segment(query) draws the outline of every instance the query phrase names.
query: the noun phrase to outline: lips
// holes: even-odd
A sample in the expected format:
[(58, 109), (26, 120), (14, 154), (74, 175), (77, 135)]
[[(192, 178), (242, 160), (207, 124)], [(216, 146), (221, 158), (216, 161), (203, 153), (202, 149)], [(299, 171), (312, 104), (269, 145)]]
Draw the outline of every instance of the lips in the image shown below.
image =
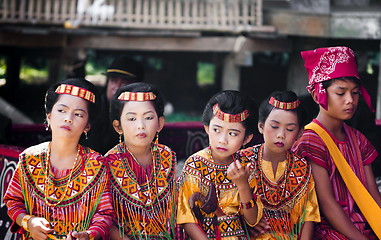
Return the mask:
[(68, 131), (71, 131), (71, 128), (69, 126), (63, 125), (61, 126), (60, 127), (60, 128)]
[(348, 109), (346, 109), (343, 111), (350, 113), (351, 113), (355, 110), (352, 108)]
[(145, 133), (141, 133), (137, 134), (137, 137), (142, 138), (148, 137), (147, 136), (147, 134)]
[(225, 148), (219, 147), (215, 148), (220, 151), (227, 151), (227, 149)]
[(276, 142), (275, 145), (279, 147), (284, 147), (284, 143), (280, 142)]

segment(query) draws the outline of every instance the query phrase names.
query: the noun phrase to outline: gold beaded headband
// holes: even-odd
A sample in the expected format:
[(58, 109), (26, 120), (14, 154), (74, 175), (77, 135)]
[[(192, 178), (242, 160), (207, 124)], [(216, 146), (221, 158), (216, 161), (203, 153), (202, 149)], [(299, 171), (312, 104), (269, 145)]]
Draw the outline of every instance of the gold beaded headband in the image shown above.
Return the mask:
[(108, 73), (115, 72), (125, 74), (133, 77), (137, 77), (135, 75), (129, 72), (117, 69), (108, 69), (107, 71)]
[(74, 96), (79, 97), (88, 101), (95, 103), (95, 94), (92, 92), (86, 89), (79, 87), (71, 85), (65, 84), (60, 84), (55, 91), (56, 93), (61, 94), (68, 94)]
[(240, 122), (244, 121), (249, 115), (250, 112), (248, 110), (244, 110), (243, 112), (236, 114), (235, 115), (226, 113), (220, 110), (218, 103), (213, 106), (213, 115), (215, 116), (221, 120), (231, 123)]
[(156, 95), (152, 92), (124, 92), (119, 95), (118, 99), (124, 101), (148, 101), (156, 99)]
[(296, 101), (290, 102), (282, 102), (277, 100), (273, 97), (271, 97), (269, 101), (269, 105), (270, 104), (276, 108), (286, 110), (291, 110), (297, 108), (300, 104), (300, 102), (298, 98)]

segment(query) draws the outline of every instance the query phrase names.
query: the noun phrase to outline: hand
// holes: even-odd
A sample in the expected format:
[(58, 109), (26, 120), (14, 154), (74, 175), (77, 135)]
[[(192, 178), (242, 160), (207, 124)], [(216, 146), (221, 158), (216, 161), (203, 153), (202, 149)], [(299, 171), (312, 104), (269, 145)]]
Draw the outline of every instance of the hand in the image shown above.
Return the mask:
[(89, 235), (88, 233), (84, 231), (85, 232), (78, 232), (74, 231), (70, 233), (69, 233), (67, 238), (65, 239), (68, 240), (89, 240)]
[(230, 164), (227, 170), (227, 177), (233, 181), (237, 186), (238, 187), (242, 186), (244, 184), (248, 184), (248, 180), (250, 173), (250, 169), (251, 163), (247, 164), (246, 166), (242, 166), (238, 159)]
[(33, 239), (36, 240), (46, 240), (47, 238), (47, 234), (51, 233), (55, 230), (51, 228), (50, 224), (45, 218), (37, 217), (33, 217), (31, 218), (30, 218), (27, 224), (28, 224), (28, 228)]
[(249, 227), (249, 230), (250, 236), (256, 236), (264, 234), (270, 229), (270, 226), (266, 219), (263, 217), (262, 217), (258, 224), (253, 227)]

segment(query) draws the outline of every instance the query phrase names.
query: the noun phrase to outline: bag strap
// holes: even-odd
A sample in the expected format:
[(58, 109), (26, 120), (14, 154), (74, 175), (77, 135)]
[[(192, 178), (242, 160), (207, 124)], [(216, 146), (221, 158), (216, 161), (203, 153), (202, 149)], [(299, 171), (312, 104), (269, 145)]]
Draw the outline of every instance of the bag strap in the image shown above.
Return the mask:
[(341, 176), (355, 201), (362, 213), (365, 217), (371, 227), (380, 240), (381, 238), (381, 226), (380, 222), (381, 214), (381, 209), (367, 190), (352, 170), (341, 152), (329, 134), (320, 126), (316, 123), (312, 122), (306, 125), (304, 129), (308, 129), (312, 130), (319, 135), (319, 136), (324, 142), (328, 148), (330, 154)]

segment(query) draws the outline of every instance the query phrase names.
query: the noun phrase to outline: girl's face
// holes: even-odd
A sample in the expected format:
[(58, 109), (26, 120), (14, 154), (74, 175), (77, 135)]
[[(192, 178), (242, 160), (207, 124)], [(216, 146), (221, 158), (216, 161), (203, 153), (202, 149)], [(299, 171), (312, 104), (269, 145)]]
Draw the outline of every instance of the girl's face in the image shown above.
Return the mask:
[(88, 109), (88, 105), (87, 101), (81, 98), (74, 96), (66, 94), (61, 94), (58, 98), (57, 102), (53, 105), (51, 113), (47, 113), (47, 121), (51, 128), (52, 132), (52, 137), (53, 139), (57, 137), (61, 138), (65, 138), (74, 139), (74, 141), (78, 141), (82, 133), (90, 130), (90, 124), (88, 123), (89, 117)]
[(289, 150), (297, 138), (299, 133), (299, 127), (297, 113), (280, 109), (274, 108), (270, 113), (266, 120), (264, 124), (259, 122), (258, 126), (259, 130), (263, 135), (266, 150), (272, 153), (286, 153), (287, 150)]
[(241, 147), (250, 141), (253, 136), (252, 134), (245, 138), (246, 129), (243, 127), (242, 123), (231, 123), (225, 122), (216, 117), (213, 117), (210, 122), (210, 126), (204, 126), (205, 130), (209, 136), (209, 142), (211, 147), (213, 159), (222, 162), (227, 162), (231, 159), (231, 155), (238, 151)]
[(123, 134), (126, 146), (131, 150), (135, 148), (138, 148), (150, 146), (157, 132), (160, 132), (164, 125), (164, 117), (158, 117), (153, 104), (151, 101), (129, 101), (125, 103), (121, 114), (120, 121), (116, 120), (113, 121), (113, 125), (115, 129), (119, 134)]
[(336, 80), (327, 88), (328, 104), (328, 109), (329, 110), (325, 111), (327, 115), (333, 118), (341, 120), (347, 120), (352, 118), (357, 108), (359, 99), (359, 86), (355, 82), (348, 80)]

